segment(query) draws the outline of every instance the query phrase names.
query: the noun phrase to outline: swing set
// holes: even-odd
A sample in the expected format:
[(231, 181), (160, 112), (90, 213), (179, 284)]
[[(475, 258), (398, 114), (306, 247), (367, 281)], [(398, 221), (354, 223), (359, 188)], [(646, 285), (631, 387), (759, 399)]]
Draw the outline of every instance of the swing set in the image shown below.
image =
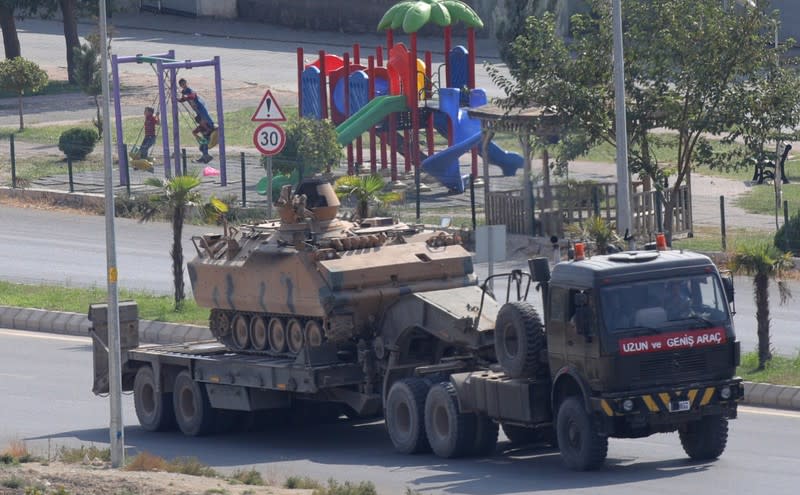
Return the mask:
[[(122, 126), (122, 114), (120, 93), (119, 64), (130, 63), (149, 63), (158, 77), (158, 92), (151, 107), (158, 101), (158, 110), (163, 119), (161, 123), (161, 134), (165, 177), (169, 178), (173, 175), (181, 175), (181, 164), (180, 123), (182, 118), (185, 124), (187, 119), (191, 120), (191, 128), (195, 128), (194, 113), (184, 102), (179, 102), (175, 95), (179, 70), (201, 67), (213, 67), (217, 121), (215, 129), (208, 139), (208, 148), (219, 146), (220, 185), (224, 187), (227, 183), (224, 131), (224, 121), (222, 101), (220, 62), (219, 55), (210, 60), (190, 61), (176, 61), (174, 49), (166, 53), (146, 56), (140, 55), (120, 57), (113, 54), (111, 59), (117, 144), (119, 160), (127, 162), (129, 158), (126, 154)], [(138, 156), (142, 128), (131, 151), (131, 164), (135, 169), (152, 171), (152, 163)], [(128, 166), (120, 166), (120, 183), (125, 186), (130, 183)], [(167, 115), (171, 115), (172, 142), (170, 142)], [(207, 144), (201, 142), (201, 137), (198, 144)], [(172, 143), (172, 154), (169, 148)], [(170, 104), (168, 113), (168, 100)]]

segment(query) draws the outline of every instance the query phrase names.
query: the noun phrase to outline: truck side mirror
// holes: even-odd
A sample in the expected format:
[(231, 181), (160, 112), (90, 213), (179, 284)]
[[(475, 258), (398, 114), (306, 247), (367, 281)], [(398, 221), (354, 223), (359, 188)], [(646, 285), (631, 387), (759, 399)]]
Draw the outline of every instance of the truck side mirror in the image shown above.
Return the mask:
[(734, 301), (735, 290), (732, 278), (727, 277), (723, 277), (722, 280), (725, 293), (726, 297), (728, 303), (733, 303)]
[(589, 305), (589, 299), (586, 293), (576, 292), (573, 297), (573, 302), (575, 311), (574, 316), (574, 321), (577, 333), (584, 336), (588, 339), (590, 339), (591, 333), (591, 309)]

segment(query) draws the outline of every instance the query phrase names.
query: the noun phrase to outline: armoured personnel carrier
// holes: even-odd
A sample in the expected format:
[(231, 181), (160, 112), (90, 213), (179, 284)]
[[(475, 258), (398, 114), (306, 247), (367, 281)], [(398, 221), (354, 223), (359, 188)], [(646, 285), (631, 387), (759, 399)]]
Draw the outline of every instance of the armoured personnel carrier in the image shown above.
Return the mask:
[(340, 204), (331, 185), (321, 180), (310, 180), (301, 184), (293, 194), (290, 186), (284, 186), (278, 204), (279, 219), (256, 225), (227, 229), (223, 235), (206, 235), (192, 238), (198, 255), (187, 265), (194, 295), (199, 306), (211, 308), (210, 330), (219, 341), (232, 351), (292, 356), (311, 353), (312, 358), (355, 350), (360, 338), (370, 342), (386, 309), (402, 295), (476, 285), (470, 253), (463, 248), (457, 235), (440, 232), (427, 232), (387, 219), (369, 219), (355, 223), (338, 217)]

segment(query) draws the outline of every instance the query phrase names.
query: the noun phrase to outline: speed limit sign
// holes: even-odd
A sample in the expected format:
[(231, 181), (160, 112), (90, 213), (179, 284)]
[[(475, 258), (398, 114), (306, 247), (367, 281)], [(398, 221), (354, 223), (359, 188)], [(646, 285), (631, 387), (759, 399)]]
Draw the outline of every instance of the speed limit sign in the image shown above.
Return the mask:
[(283, 128), (276, 124), (271, 122), (267, 122), (260, 125), (255, 131), (253, 137), (253, 142), (255, 146), (263, 155), (270, 156), (278, 154), (285, 146), (286, 137)]

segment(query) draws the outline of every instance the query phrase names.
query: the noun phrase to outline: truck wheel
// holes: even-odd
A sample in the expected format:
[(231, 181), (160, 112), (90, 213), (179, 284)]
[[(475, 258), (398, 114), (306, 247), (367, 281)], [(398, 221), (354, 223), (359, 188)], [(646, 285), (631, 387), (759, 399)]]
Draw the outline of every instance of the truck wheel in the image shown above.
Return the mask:
[(425, 403), (430, 384), (421, 378), (412, 377), (397, 381), (391, 386), (386, 400), (385, 423), (389, 434), (395, 448), (400, 453), (411, 454), (427, 452), (431, 449), (425, 431)]
[(504, 433), (511, 443), (515, 445), (522, 445), (534, 443), (540, 440), (541, 438), (536, 429), (503, 423), (502, 427)]
[(727, 444), (728, 430), (728, 419), (720, 415), (711, 415), (703, 417), (699, 420), (690, 422), (683, 426), (679, 430), (679, 434), (682, 446), (687, 455), (694, 460), (710, 460), (718, 458), (723, 452)]
[(175, 418), (172, 403), (172, 393), (156, 393), (157, 386), (152, 366), (146, 365), (139, 368), (134, 380), (134, 402), (136, 414), (140, 424), (146, 431), (169, 431), (175, 427)]
[(487, 456), (492, 455), (495, 451), (497, 442), (499, 427), (497, 423), (487, 416), (482, 414), (475, 414), (475, 430), (474, 443), (472, 449), (471, 455), (480, 456)]
[(583, 471), (597, 469), (602, 465), (607, 455), (608, 441), (607, 437), (599, 435), (594, 424), (585, 409), (581, 400), (575, 397), (568, 397), (560, 406), (557, 419), (557, 438), (563, 462), (571, 469)]
[(179, 429), (187, 436), (200, 436), (210, 433), (214, 425), (215, 411), (211, 408), (206, 391), (202, 384), (195, 382), (188, 371), (184, 370), (179, 373), (175, 380), (173, 395), (173, 401), (175, 416)]
[(545, 375), (547, 371), (546, 363), (541, 362), (542, 351), (546, 348), (546, 338), (541, 321), (535, 309), (530, 304), (522, 302), (511, 302), (503, 305), (497, 316), (495, 332), (495, 352), (499, 363), (507, 375), (514, 378), (541, 376)]
[(441, 457), (449, 458), (460, 457), (468, 454), (475, 444), (476, 433), (475, 414), (459, 413), (458, 402), (455, 387), (449, 382), (442, 382), (431, 387), (425, 402), (425, 429), (430, 446), (434, 453)]

